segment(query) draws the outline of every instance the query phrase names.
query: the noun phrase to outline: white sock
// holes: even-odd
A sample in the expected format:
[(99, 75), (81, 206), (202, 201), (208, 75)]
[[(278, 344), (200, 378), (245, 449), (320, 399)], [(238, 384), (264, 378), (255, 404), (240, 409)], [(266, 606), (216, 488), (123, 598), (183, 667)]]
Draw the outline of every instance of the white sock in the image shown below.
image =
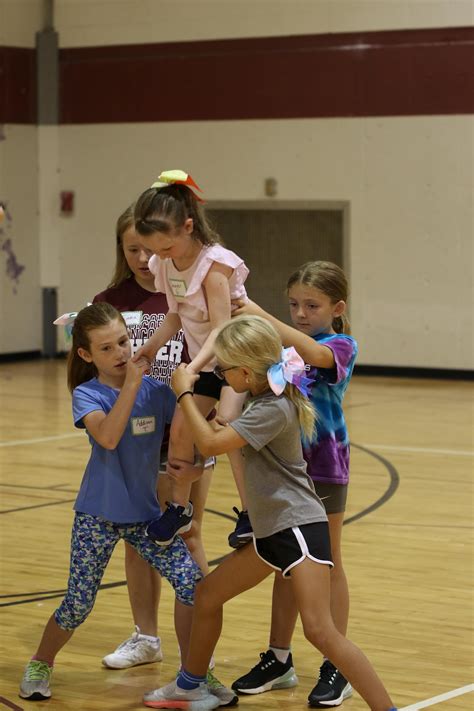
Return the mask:
[(269, 650), (273, 652), (278, 661), (285, 664), (288, 659), (291, 649), (289, 648), (281, 648), (270, 646), (269, 645)]
[(153, 636), (144, 634), (140, 632), (139, 637), (140, 635), (140, 638), (146, 639), (153, 642), (160, 642), (160, 637), (158, 636)]

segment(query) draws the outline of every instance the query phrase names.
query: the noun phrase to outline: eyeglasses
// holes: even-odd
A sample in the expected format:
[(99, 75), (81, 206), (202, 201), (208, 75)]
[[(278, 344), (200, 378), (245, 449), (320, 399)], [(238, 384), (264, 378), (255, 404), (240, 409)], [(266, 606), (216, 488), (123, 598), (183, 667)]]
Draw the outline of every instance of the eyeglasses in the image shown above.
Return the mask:
[(221, 380), (225, 380), (225, 375), (223, 374), (227, 371), (239, 367), (237, 366), (232, 366), (225, 368), (220, 367), (222, 366), (216, 365), (214, 368), (213, 372), (215, 376), (219, 378)]

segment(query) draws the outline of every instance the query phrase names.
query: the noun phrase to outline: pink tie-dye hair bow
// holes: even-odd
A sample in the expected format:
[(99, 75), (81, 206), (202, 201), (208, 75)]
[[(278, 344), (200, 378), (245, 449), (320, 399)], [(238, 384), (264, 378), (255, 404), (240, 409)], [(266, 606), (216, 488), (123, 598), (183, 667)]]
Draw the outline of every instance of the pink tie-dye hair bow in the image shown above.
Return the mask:
[(282, 395), (287, 382), (296, 386), (304, 396), (309, 397), (310, 393), (309, 387), (315, 382), (312, 379), (305, 376), (306, 372), (304, 361), (293, 347), (282, 349), (280, 362), (271, 366), (267, 372), (267, 378), (271, 389), (277, 395)]

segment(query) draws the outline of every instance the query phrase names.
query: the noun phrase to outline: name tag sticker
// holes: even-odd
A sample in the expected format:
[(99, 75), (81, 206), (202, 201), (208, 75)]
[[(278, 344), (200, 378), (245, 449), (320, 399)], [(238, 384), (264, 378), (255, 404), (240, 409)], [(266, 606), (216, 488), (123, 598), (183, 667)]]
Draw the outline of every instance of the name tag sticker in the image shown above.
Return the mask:
[(136, 326), (140, 325), (143, 312), (141, 311), (126, 311), (121, 313), (123, 317), (128, 328), (129, 327)]
[(186, 282), (184, 280), (172, 278), (169, 278), (169, 283), (172, 290), (174, 296), (178, 298), (184, 298), (186, 294), (187, 288)]
[(131, 417), (132, 435), (141, 435), (151, 433), (155, 431), (155, 416), (151, 416), (147, 417)]

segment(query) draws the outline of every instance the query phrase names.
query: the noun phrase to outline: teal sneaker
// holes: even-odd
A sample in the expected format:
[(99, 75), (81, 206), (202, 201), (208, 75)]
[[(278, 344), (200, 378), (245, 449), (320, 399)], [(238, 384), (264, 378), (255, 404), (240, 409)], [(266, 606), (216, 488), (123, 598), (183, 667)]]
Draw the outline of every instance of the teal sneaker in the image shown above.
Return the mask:
[(24, 699), (37, 700), (47, 699), (51, 697), (50, 682), (53, 669), (45, 662), (37, 660), (30, 660), (25, 669), (24, 675), (20, 687), (19, 696)]

